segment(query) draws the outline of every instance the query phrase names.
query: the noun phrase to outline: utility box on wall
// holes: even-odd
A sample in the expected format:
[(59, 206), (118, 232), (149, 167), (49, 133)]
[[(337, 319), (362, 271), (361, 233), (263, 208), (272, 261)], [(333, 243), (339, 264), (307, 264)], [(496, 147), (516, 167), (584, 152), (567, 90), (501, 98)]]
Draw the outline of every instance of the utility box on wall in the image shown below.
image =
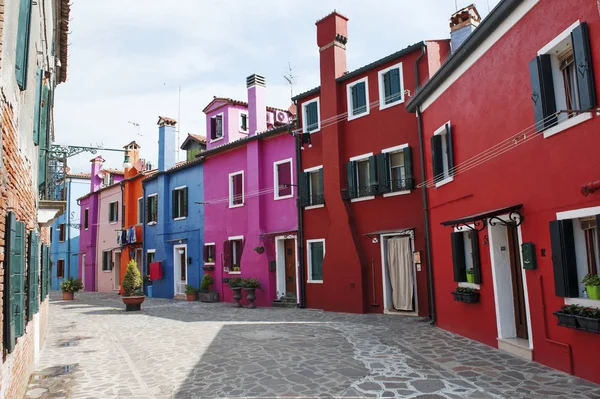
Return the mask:
[(522, 243), (522, 246), (523, 268), (526, 269), (532, 270), (537, 268), (535, 245), (532, 242)]

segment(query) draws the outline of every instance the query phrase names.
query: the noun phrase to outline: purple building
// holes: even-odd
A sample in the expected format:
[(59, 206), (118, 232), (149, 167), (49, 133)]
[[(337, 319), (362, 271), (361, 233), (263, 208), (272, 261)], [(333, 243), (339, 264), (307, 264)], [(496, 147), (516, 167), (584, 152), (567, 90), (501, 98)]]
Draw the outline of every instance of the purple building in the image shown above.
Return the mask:
[[(116, 184), (123, 180), (123, 172), (118, 170), (108, 169), (103, 169), (103, 164), (105, 161), (100, 155), (91, 160), (90, 193), (78, 199), (80, 210), (80, 230), (79, 253), (79, 260), (78, 271), (84, 285), (84, 291), (97, 291), (97, 250), (99, 219), (99, 193), (103, 190)], [(112, 271), (112, 263), (110, 266)]]
[(231, 290), (227, 289), (226, 281), (232, 277), (257, 278), (262, 286), (262, 291), (257, 291), (256, 305), (268, 307), (285, 295), (292, 304), (297, 296), (297, 216), (295, 176), (296, 161), (295, 152), (295, 139), (289, 132), (289, 122), (293, 115), (289, 111), (266, 106), (266, 94), (265, 79), (257, 74), (247, 78), (248, 103), (225, 98), (216, 98), (202, 111), (206, 114), (207, 132), (207, 150), (204, 154), (204, 209), (205, 213), (204, 238), (205, 242), (204, 257), (205, 273), (212, 273), (215, 283), (214, 287), (225, 301), (231, 300)]

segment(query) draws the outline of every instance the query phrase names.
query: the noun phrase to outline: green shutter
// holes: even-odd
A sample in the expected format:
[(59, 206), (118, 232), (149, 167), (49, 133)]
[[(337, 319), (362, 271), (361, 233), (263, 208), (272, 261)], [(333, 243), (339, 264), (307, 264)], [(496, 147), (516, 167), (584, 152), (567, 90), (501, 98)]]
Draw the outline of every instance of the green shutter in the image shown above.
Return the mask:
[(353, 161), (349, 161), (346, 165), (347, 189), (349, 198), (354, 198), (357, 196), (356, 183), (356, 163)]
[(38, 176), (38, 184), (41, 188), (45, 185), (47, 170), (47, 164), (48, 134), (47, 129), (48, 125), (49, 105), (48, 99), (49, 95), (48, 87), (44, 85), (42, 88), (42, 101), (40, 114), (39, 131), (39, 153)]
[(324, 172), (323, 168), (321, 168), (318, 170), (319, 178), (319, 191), (318, 191), (320, 198), (317, 200), (321, 202), (319, 203), (324, 203)]
[(435, 135), (431, 137), (432, 155), (432, 161), (434, 182), (436, 183), (444, 179), (443, 161), (442, 140), (442, 135)]
[(306, 131), (309, 132), (313, 130), (316, 130), (318, 126), (318, 113), (317, 104), (318, 103), (314, 102), (309, 104), (306, 108), (306, 120), (307, 118), (306, 125), (307, 123)]
[(182, 199), (182, 217), (187, 217), (188, 215), (188, 188), (186, 187), (184, 187), (182, 191), (183, 198)]
[(389, 154), (385, 153), (376, 155), (377, 171), (378, 175), (378, 190), (380, 194), (392, 192), (391, 191), (390, 173), (389, 166)]
[(411, 147), (407, 147), (403, 149), (404, 164), (405, 174), (405, 180), (404, 184), (406, 189), (413, 189), (415, 185), (414, 180), (412, 164), (412, 154)]
[(16, 60), (15, 64), (17, 84), (21, 90), (26, 90), (29, 47), (30, 28), (31, 20), (31, 12), (32, 0), (20, 0), (20, 5), (18, 19), (17, 41), (16, 52)]
[(465, 249), (464, 247), (464, 236), (463, 232), (452, 232), (451, 235), (452, 257), (453, 262), (454, 282), (467, 282), (466, 275)]
[(311, 247), (311, 279), (314, 280), (319, 281), (323, 280), (322, 265), (324, 256), (323, 243), (321, 242), (310, 243)]
[(6, 218), (5, 256), (4, 272), (3, 315), (3, 327), (4, 347), (10, 354), (14, 349), (16, 340), (15, 327), (15, 317), (14, 308), (15, 300), (13, 292), (13, 282), (12, 275), (13, 263), (17, 261), (14, 257), (14, 249), (16, 246), (16, 240), (17, 230), (15, 213), (9, 212)]
[(38, 283), (39, 261), (39, 247), (38, 249), (39, 239), (38, 234), (32, 231), (29, 235), (29, 247), (28, 256), (29, 260), (28, 279), (28, 309), (27, 316), (28, 320), (32, 320), (33, 314), (38, 313)]
[(587, 22), (583, 22), (571, 32), (571, 37), (573, 45), (574, 61), (577, 72), (577, 89), (580, 102), (580, 109), (587, 110), (595, 107), (597, 102), (596, 99), (595, 82), (593, 70), (593, 60), (591, 56), (590, 43), (589, 39), (588, 26)]
[(36, 73), (36, 90), (35, 94), (34, 115), (33, 138), (35, 146), (39, 144), (40, 126), (40, 118), (42, 94), (42, 86), (43, 82), (41, 69), (37, 68)]
[(396, 68), (389, 71), (390, 78), (390, 93), (391, 97), (389, 99), (389, 103), (387, 99), (385, 104), (398, 101), (402, 98), (402, 90), (400, 78), (400, 70)]
[(383, 75), (384, 85), (384, 103), (387, 104), (393, 102), (392, 96), (391, 75), (391, 71), (389, 71)]
[(304, 207), (310, 205), (309, 181), (310, 175), (306, 172), (301, 172), (298, 181), (298, 207)]
[(178, 192), (177, 190), (173, 190), (172, 193), (172, 217), (173, 219), (178, 217), (180, 216), (178, 213)]
[(24, 334), (25, 316), (25, 225), (21, 222), (16, 222), (16, 233), (14, 242), (15, 246), (11, 249), (11, 270), (10, 277), (12, 281), (11, 284), (13, 299), (13, 310), (15, 318), (15, 337), (20, 337)]
[(369, 176), (370, 180), (369, 195), (374, 195), (378, 193), (378, 185), (377, 164), (375, 156), (371, 156), (369, 159)]

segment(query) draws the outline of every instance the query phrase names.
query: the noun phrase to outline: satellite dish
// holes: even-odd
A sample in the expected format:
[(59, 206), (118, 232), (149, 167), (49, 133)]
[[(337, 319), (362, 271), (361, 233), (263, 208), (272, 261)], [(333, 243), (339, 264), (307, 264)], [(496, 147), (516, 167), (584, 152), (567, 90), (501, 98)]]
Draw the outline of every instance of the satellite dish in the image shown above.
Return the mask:
[(106, 176), (106, 172), (102, 170), (98, 172), (97, 176), (102, 179)]

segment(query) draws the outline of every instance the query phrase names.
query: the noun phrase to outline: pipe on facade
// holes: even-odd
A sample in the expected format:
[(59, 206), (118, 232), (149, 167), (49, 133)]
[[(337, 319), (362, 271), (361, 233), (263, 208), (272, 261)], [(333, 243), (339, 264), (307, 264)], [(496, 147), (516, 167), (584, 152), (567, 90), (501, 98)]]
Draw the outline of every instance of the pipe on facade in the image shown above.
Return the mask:
[(425, 56), (427, 47), (426, 42), (422, 42), (421, 54), (419, 55), (415, 61), (414, 66), (414, 73), (416, 84), (415, 89), (415, 93), (419, 90), (420, 86), (420, 80), (418, 67), (420, 60)]
[[(424, 229), (425, 241), (427, 278), (428, 286), (429, 308), (430, 319), (433, 326), (436, 322), (436, 313), (434, 287), (433, 264), (431, 248), (430, 216), (429, 209), (427, 188), (424, 184), (421, 191), (424, 215)], [(425, 180), (426, 171), (425, 164), (425, 157), (423, 133), (422, 118), (420, 107), (419, 106), (416, 111), (417, 115), (419, 145), (420, 163), (420, 172), (423, 180)]]
[[(299, 308), (306, 308), (306, 286), (304, 254), (304, 243), (303, 220), (303, 210), (298, 201), (297, 207), (298, 211), (298, 250), (299, 268), (298, 277), (300, 280), (300, 299), (298, 305)], [(296, 167), (297, 177), (296, 181), (298, 182), (302, 175), (301, 153), (301, 142), (293, 136), (295, 141), (296, 159)], [(294, 101), (294, 105), (296, 106), (297, 114), (298, 115), (297, 101)]]
[(70, 204), (71, 188), (71, 184), (72, 180), (68, 178), (66, 197), (67, 202), (66, 206), (67, 218), (67, 226), (66, 224), (67, 232), (67, 278), (71, 277), (70, 273), (71, 249), (71, 221), (72, 223), (71, 217)]
[(542, 314), (544, 318), (544, 333), (546, 342), (563, 347), (566, 351), (568, 358), (568, 369), (569, 374), (573, 375), (573, 368), (572, 349), (570, 345), (568, 344), (553, 340), (549, 338), (546, 314), (546, 308), (544, 290), (543, 280), (543, 276), (540, 274), (539, 279), (541, 299), (541, 308)]
[(597, 190), (600, 190), (600, 180), (596, 180), (582, 186), (581, 190), (581, 194), (584, 196), (588, 196), (588, 195), (593, 193)]

